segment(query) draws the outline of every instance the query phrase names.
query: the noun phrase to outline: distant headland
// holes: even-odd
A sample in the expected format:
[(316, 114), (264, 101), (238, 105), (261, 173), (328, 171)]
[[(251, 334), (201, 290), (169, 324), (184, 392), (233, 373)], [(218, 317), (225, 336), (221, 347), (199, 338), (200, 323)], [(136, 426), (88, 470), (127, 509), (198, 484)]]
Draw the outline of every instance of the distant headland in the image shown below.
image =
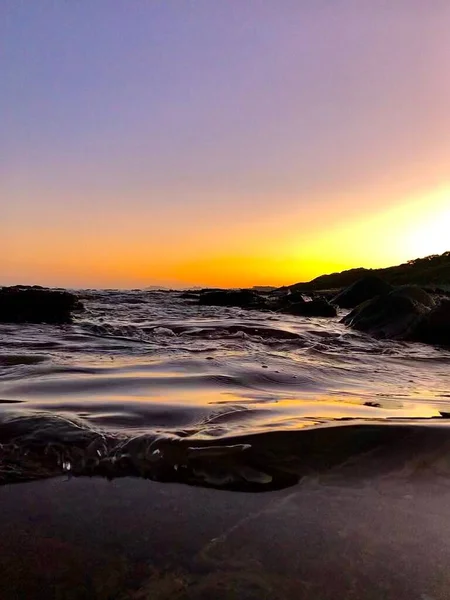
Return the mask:
[(413, 284), (432, 287), (450, 287), (450, 250), (442, 254), (429, 256), (412, 260), (397, 266), (376, 269), (356, 268), (337, 273), (322, 275), (308, 282), (300, 282), (286, 287), (293, 290), (309, 290), (314, 291), (343, 288), (352, 284), (366, 275), (375, 275), (393, 285), (400, 285)]

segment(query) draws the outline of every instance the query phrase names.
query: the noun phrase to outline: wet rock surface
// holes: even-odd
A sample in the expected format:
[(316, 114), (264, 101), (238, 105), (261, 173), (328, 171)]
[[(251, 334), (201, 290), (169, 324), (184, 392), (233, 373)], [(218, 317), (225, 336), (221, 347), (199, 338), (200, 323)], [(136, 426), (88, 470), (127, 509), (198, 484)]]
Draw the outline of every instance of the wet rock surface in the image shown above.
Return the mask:
[(332, 303), (342, 308), (354, 308), (360, 304), (377, 296), (386, 294), (394, 289), (390, 284), (378, 277), (373, 275), (369, 275), (360, 279), (339, 293), (332, 299)]
[(343, 323), (355, 329), (369, 333), (378, 337), (435, 344), (450, 345), (450, 301), (432, 296), (418, 286), (401, 286), (386, 294), (378, 296), (361, 304), (342, 319)]
[(428, 296), (425, 303), (417, 300), (421, 292), (412, 286), (406, 288), (398, 288), (385, 295), (378, 296), (361, 304), (342, 319), (343, 323), (355, 329), (383, 338), (408, 339), (423, 316), (430, 310)]
[[(337, 314), (336, 308), (326, 299), (320, 296), (307, 299), (299, 292), (292, 292), (289, 290), (278, 290), (274, 292), (263, 293), (252, 290), (242, 289), (244, 290), (224, 290), (199, 293), (198, 301), (200, 305), (205, 305), (235, 307), (257, 310), (268, 310), (297, 316), (310, 317), (335, 317)], [(193, 297), (185, 294), (182, 296), (188, 300)]]
[(252, 308), (263, 308), (266, 304), (264, 299), (257, 292), (243, 289), (245, 290), (231, 290), (209, 291), (200, 294), (199, 301), (200, 305), (222, 306), (229, 307)]
[(326, 300), (321, 298), (317, 298), (309, 301), (305, 301), (289, 303), (278, 310), (280, 312), (297, 316), (314, 317), (333, 317), (337, 316), (337, 311), (335, 307)]
[(446, 345), (450, 345), (450, 300), (442, 300), (439, 304), (421, 319), (413, 333), (413, 339), (420, 342), (433, 344)]
[(0, 289), (0, 322), (7, 323), (53, 323), (57, 324), (68, 323), (72, 322), (72, 311), (83, 310), (83, 305), (74, 294), (66, 291), (55, 291), (33, 288), (26, 288), (18, 286), (12, 287), (4, 287)]

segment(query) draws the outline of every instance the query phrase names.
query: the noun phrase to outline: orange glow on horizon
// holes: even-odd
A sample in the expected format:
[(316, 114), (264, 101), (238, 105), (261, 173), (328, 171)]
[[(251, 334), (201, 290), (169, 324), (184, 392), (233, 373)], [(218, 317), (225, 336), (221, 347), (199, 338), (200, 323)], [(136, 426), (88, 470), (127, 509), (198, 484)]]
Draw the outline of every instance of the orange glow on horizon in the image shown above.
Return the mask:
[(151, 285), (178, 287), (200, 286), (243, 287), (258, 285), (282, 285), (309, 280), (319, 275), (361, 266), (372, 268), (389, 266), (422, 256), (443, 252), (450, 249), (450, 183), (428, 193), (393, 203), (372, 214), (360, 212), (356, 217), (338, 221), (337, 213), (327, 220), (316, 210), (307, 216), (294, 214), (277, 216), (277, 220), (258, 222), (253, 226), (245, 223), (207, 231), (207, 235), (194, 235), (191, 229), (178, 226), (166, 238), (149, 239), (138, 226), (135, 231), (131, 224), (123, 235), (110, 230), (103, 231), (95, 227), (83, 232), (62, 228), (50, 228), (46, 231), (24, 230), (21, 240), (7, 239), (10, 250), (2, 267), (3, 283), (24, 283), (73, 287), (144, 287)]

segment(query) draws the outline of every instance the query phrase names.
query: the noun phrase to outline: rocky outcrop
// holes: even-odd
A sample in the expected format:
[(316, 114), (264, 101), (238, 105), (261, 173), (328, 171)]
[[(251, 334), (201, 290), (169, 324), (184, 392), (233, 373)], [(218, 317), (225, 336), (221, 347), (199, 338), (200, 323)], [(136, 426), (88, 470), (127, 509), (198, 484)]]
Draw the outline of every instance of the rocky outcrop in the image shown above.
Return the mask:
[(331, 302), (341, 308), (354, 308), (364, 302), (377, 296), (386, 294), (393, 290), (393, 288), (390, 284), (376, 276), (372, 275), (367, 275), (346, 288), (334, 297)]
[(361, 304), (342, 319), (343, 323), (355, 329), (369, 333), (378, 337), (435, 344), (450, 345), (450, 301), (446, 299), (435, 299), (421, 288), (416, 286), (404, 286), (395, 289), (387, 294), (376, 297)]
[(438, 305), (427, 313), (419, 322), (412, 335), (413, 340), (431, 344), (446, 345), (450, 346), (450, 300), (444, 299)]
[(299, 292), (294, 291), (287, 294), (282, 295), (278, 296), (278, 302), (287, 304), (286, 303), (290, 304), (299, 303), (304, 303), (306, 302), (305, 298), (303, 294)]
[[(256, 292), (253, 290), (244, 289), (240, 290), (228, 290), (212, 291), (200, 293), (198, 300), (200, 305), (208, 305), (245, 308), (245, 309), (268, 310), (292, 315), (308, 317), (335, 317), (337, 314), (336, 308), (323, 298), (314, 298), (311, 300), (305, 300), (301, 293), (292, 292), (279, 293), (278, 291), (266, 294)], [(184, 299), (190, 299), (185, 294)]]
[(197, 292), (185, 291), (187, 292), (183, 292), (178, 296), (182, 299), (191, 300), (197, 300), (198, 302), (200, 294)]
[(318, 298), (310, 301), (304, 301), (292, 303), (282, 307), (277, 311), (283, 313), (297, 316), (314, 317), (335, 317), (337, 314), (337, 309), (326, 300)]
[(7, 288), (10, 290), (23, 290), (28, 289), (33, 290), (46, 290), (50, 289), (39, 285), (30, 285), (16, 284), (18, 285), (10, 286)]
[(76, 310), (83, 310), (83, 305), (74, 294), (66, 291), (53, 291), (42, 289), (30, 288), (26, 289), (15, 286), (16, 287), (4, 287), (0, 289), (0, 322), (8, 323), (70, 323), (72, 320), (72, 312)]
[(433, 301), (429, 295), (414, 286), (405, 287), (397, 288), (387, 294), (378, 296), (362, 303), (342, 319), (343, 323), (358, 330), (363, 331), (382, 338), (409, 339), (421, 319), (430, 311)]
[(253, 308), (262, 308), (266, 306), (265, 299), (255, 292), (251, 290), (242, 289), (244, 290), (227, 290), (213, 291), (201, 293), (199, 300), (199, 305), (207, 305), (229, 307), (237, 307), (250, 309)]

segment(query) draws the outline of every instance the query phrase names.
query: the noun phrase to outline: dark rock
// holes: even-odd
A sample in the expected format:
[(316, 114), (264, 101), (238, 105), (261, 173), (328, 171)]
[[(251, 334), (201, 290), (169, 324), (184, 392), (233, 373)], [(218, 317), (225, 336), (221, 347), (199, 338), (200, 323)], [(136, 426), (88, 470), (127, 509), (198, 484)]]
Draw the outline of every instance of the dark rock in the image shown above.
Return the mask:
[(198, 300), (199, 298), (199, 294), (198, 292), (194, 292), (186, 291), (187, 292), (183, 292), (178, 296), (182, 299)]
[(392, 286), (385, 281), (374, 275), (367, 275), (346, 288), (332, 299), (332, 303), (335, 304), (341, 308), (353, 308), (364, 302), (377, 296), (386, 294), (393, 290)]
[(382, 338), (405, 339), (412, 339), (414, 332), (424, 316), (428, 314), (434, 305), (433, 299), (423, 290), (415, 286), (406, 286), (395, 289), (387, 294), (375, 297), (362, 303), (342, 319), (343, 323), (358, 330), (363, 331)]
[(265, 300), (256, 292), (249, 290), (223, 290), (219, 291), (206, 292), (201, 294), (199, 300), (199, 305), (208, 305), (247, 308), (263, 308), (266, 304)]
[(431, 310), (420, 320), (411, 336), (415, 341), (432, 344), (445, 345), (450, 345), (450, 300), (443, 300), (440, 304)]
[[(288, 305), (290, 303), (289, 299), (290, 295), (290, 291), (279, 289), (265, 296), (265, 303), (268, 309), (276, 311), (281, 308)], [(303, 299), (301, 295), (299, 295), (300, 301)]]
[(423, 289), (428, 293), (436, 297), (444, 299), (450, 298), (450, 289), (447, 290), (439, 287), (430, 287), (424, 286)]
[(428, 293), (421, 287), (414, 285), (406, 285), (395, 288), (396, 296), (403, 296), (415, 301), (416, 302), (430, 308), (434, 308), (436, 305), (434, 300), (432, 296)]
[(278, 288), (275, 286), (254, 286), (251, 288), (253, 291), (265, 293), (270, 293), (276, 290)]
[(285, 300), (292, 304), (297, 303), (305, 303), (306, 301), (302, 293), (293, 291), (295, 292), (292, 292), (286, 296), (285, 295)]
[(72, 312), (76, 310), (82, 310), (83, 306), (75, 295), (66, 291), (54, 291), (35, 289), (22, 289), (15, 287), (5, 287), (0, 289), (0, 322), (21, 323), (70, 323), (72, 319)]
[(46, 290), (50, 289), (39, 285), (32, 285), (16, 284), (18, 285), (8, 286), (8, 289), (13, 290), (34, 290), (32, 289), (39, 290)]
[(334, 299), (336, 296), (338, 290), (320, 290), (320, 292), (316, 292), (314, 291), (309, 294), (313, 299), (316, 298), (323, 298), (327, 300), (328, 302), (333, 303)]
[(298, 316), (313, 317), (335, 317), (337, 314), (336, 308), (330, 304), (327, 300), (323, 299), (313, 299), (315, 300), (298, 302), (283, 307), (278, 311), (284, 313)]
[(298, 291), (291, 291), (287, 289), (282, 293), (278, 289), (276, 294), (271, 294), (267, 301), (267, 308), (278, 312), (300, 316), (313, 317), (333, 317), (337, 315), (336, 308), (329, 303), (326, 298), (321, 295), (314, 294), (312, 299), (305, 299), (305, 295)]
[(200, 294), (202, 294), (214, 292), (223, 292), (230, 291), (222, 288), (201, 288), (196, 290), (194, 290)]

